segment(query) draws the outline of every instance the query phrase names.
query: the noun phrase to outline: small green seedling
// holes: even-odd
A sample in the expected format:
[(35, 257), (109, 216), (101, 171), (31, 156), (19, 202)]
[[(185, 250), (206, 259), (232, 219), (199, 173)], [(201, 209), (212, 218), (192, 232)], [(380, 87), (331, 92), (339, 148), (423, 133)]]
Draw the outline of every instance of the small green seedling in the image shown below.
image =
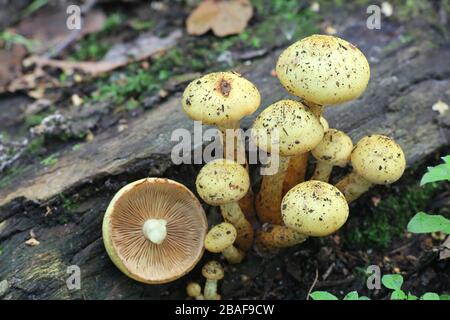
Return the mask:
[[(412, 218), (408, 224), (407, 228), (409, 232), (416, 233), (421, 233), (442, 232), (446, 234), (450, 234), (450, 220), (440, 215), (430, 215), (423, 212), (419, 212)], [(428, 171), (422, 178), (420, 184), (424, 185), (428, 183), (442, 181), (450, 181), (450, 155), (446, 155), (448, 156), (443, 157), (444, 163), (441, 164), (434, 167), (428, 167)]]

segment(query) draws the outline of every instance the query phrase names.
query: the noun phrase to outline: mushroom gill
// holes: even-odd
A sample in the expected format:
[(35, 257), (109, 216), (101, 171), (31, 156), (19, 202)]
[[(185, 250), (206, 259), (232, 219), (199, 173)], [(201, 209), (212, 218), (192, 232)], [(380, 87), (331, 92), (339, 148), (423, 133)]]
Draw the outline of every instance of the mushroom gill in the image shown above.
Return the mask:
[(203, 244), (207, 229), (207, 222), (205, 214), (197, 198), (185, 187), (177, 182), (166, 179), (150, 178), (137, 181), (125, 187), (115, 196), (110, 205), (105, 216), (103, 230), (106, 248), (111, 258), (118, 268), (132, 278), (145, 283), (164, 283), (177, 279), (191, 270), (201, 257), (203, 250)]

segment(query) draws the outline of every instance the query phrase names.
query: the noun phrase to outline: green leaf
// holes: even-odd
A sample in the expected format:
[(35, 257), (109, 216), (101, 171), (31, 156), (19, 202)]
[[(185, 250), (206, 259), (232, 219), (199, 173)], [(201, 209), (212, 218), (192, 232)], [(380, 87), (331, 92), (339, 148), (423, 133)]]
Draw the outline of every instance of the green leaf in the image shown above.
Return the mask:
[(348, 293), (343, 299), (344, 300), (359, 300), (359, 295), (356, 291), (352, 291)]
[(423, 185), (427, 183), (446, 180), (450, 181), (450, 155), (446, 155), (448, 156), (443, 157), (444, 163), (436, 166), (434, 167), (428, 167), (428, 172), (423, 176), (421, 181), (420, 184)]
[(315, 291), (310, 294), (310, 297), (314, 300), (338, 300), (338, 298), (332, 294), (329, 293), (324, 291)]
[(366, 296), (360, 296), (358, 300), (370, 300), (370, 298)]
[(391, 300), (407, 300), (407, 295), (401, 290), (396, 290), (392, 292), (391, 296)]
[(448, 294), (444, 294), (440, 295), (440, 300), (450, 300), (450, 295)]
[(382, 282), (385, 287), (389, 289), (396, 290), (400, 290), (403, 283), (403, 278), (401, 275), (397, 274), (393, 274), (389, 275), (384, 275), (382, 278)]
[(440, 300), (440, 298), (438, 294), (430, 292), (428, 292), (423, 295), (422, 294), (421, 300)]
[(408, 224), (407, 228), (409, 232), (418, 233), (429, 233), (433, 232), (442, 231), (450, 235), (450, 221), (441, 215), (429, 215), (423, 212), (419, 212), (412, 218)]
[(407, 300), (418, 300), (418, 297), (410, 293), (408, 293), (407, 298)]

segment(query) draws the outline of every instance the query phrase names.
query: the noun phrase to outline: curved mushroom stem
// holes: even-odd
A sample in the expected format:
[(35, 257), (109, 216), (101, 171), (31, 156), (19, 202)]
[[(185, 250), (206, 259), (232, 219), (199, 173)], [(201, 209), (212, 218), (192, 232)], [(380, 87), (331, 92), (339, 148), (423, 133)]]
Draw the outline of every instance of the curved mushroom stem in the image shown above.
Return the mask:
[(278, 172), (273, 175), (267, 175), (262, 178), (261, 188), (256, 200), (256, 207), (259, 218), (262, 223), (266, 223), (266, 222), (278, 225), (282, 225), (283, 223), (281, 215), (281, 204), (283, 188), (283, 184), (289, 163), (289, 157), (279, 156), (279, 163)]
[(217, 292), (218, 280), (216, 280), (206, 279), (204, 291), (204, 299), (207, 300), (220, 300), (220, 296)]
[(322, 105), (317, 104), (309, 101), (304, 100), (303, 103), (304, 104), (312, 111), (317, 118), (321, 118), (319, 117), (322, 116), (324, 106)]
[(372, 186), (373, 184), (359, 175), (355, 172), (351, 172), (351, 173), (347, 175), (338, 182), (336, 183), (335, 187), (339, 189), (344, 195), (348, 203), (352, 202), (358, 198)]
[[(289, 162), (289, 166), (287, 170), (283, 187), (283, 196), (291, 189), (296, 185), (304, 181), (308, 163), (308, 159), (309, 153), (297, 155), (291, 157)], [(324, 106), (320, 105), (307, 101), (302, 102), (313, 112), (316, 117), (320, 119), (322, 115)]]
[[(245, 152), (245, 144), (242, 138), (239, 122), (233, 122), (218, 127), (221, 133), (221, 136), (223, 148), (223, 157), (237, 162), (243, 165), (248, 171), (248, 165)], [(239, 200), (239, 204), (245, 215), (248, 220), (254, 222), (256, 219), (256, 214), (254, 206), (254, 194), (251, 185), (247, 193), (243, 198)], [(233, 148), (226, 148), (230, 146)]]
[(163, 219), (148, 219), (144, 224), (142, 228), (142, 231), (146, 239), (147, 239), (153, 243), (158, 245), (162, 243), (165, 239), (167, 235), (167, 221)]
[(302, 154), (293, 156), (290, 158), (288, 167), (285, 176), (283, 184), (283, 196), (291, 189), (296, 185), (304, 181), (305, 177), (308, 159), (308, 153), (304, 153)]
[(256, 238), (256, 243), (263, 249), (268, 250), (266, 249), (281, 248), (290, 247), (303, 242), (309, 237), (285, 226), (275, 225), (270, 225), (266, 231), (258, 231)]
[(235, 243), (241, 250), (247, 251), (251, 248), (253, 240), (254, 234), (253, 227), (245, 217), (238, 203), (236, 202), (226, 204), (222, 205), (221, 204), (220, 209), (224, 220), (232, 224), (236, 229), (237, 233), (237, 237)]
[(328, 182), (333, 168), (333, 165), (327, 163), (322, 161), (318, 161), (315, 168), (314, 172), (310, 180), (316, 180), (326, 182)]
[(237, 264), (241, 262), (242, 262), (245, 257), (245, 253), (241, 250), (232, 245), (223, 250), (222, 253), (222, 254), (225, 258), (230, 264)]

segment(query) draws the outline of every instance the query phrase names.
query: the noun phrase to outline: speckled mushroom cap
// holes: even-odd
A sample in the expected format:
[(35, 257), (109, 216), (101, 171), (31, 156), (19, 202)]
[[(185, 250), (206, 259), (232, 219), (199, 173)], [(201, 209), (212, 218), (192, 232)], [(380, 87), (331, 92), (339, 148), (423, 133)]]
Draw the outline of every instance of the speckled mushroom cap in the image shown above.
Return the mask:
[(182, 105), (184, 110), (191, 119), (212, 125), (221, 125), (238, 121), (244, 117), (253, 113), (259, 107), (261, 99), (258, 89), (249, 81), (239, 74), (234, 72), (217, 72), (208, 74), (191, 82), (186, 88), (183, 94), (182, 101)]
[[(105, 248), (113, 263), (124, 273), (131, 278), (144, 283), (155, 284), (170, 282), (186, 274), (194, 267), (201, 257), (204, 251), (204, 241), (208, 227), (205, 213), (200, 203), (191, 191), (181, 184), (168, 179), (156, 178), (146, 178), (131, 183), (122, 188), (114, 197), (110, 203), (104, 216), (102, 229)], [(162, 244), (154, 244), (145, 237), (142, 230), (144, 223), (150, 219), (162, 219), (166, 221), (167, 234)]]
[(209, 261), (203, 266), (202, 270), (202, 274), (206, 279), (211, 280), (219, 280), (223, 279), (224, 275), (224, 271), (222, 266), (219, 262), (215, 261)]
[(231, 246), (235, 241), (237, 236), (237, 232), (235, 227), (231, 223), (223, 222), (213, 227), (208, 233), (205, 239), (205, 247), (209, 252), (218, 253), (222, 252), (227, 248)]
[(312, 151), (313, 156), (318, 160), (328, 163), (335, 166), (345, 166), (350, 159), (350, 155), (352, 151), (353, 147), (352, 141), (348, 135), (343, 132), (339, 130), (333, 129), (329, 129), (324, 135), (323, 139), (321, 141)]
[(346, 200), (343, 194), (335, 187), (327, 183), (319, 181), (312, 180), (298, 184), (283, 197), (281, 210), (283, 220), (286, 226), (306, 235), (313, 236), (326, 236), (335, 232), (346, 222), (349, 212), (349, 208)]
[(200, 171), (196, 180), (196, 185), (197, 191), (201, 198), (207, 203), (215, 206), (237, 201), (245, 196), (250, 186), (250, 179), (247, 170), (239, 164), (231, 160), (225, 159), (217, 159), (206, 164)]
[(381, 135), (371, 135), (362, 138), (356, 145), (351, 155), (351, 162), (354, 169), (359, 175), (374, 184), (389, 184), (398, 180), (402, 175), (406, 166), (406, 162), (404, 154), (400, 146), (393, 140), (388, 137)]
[(370, 68), (367, 60), (362, 52), (352, 44), (335, 36), (325, 35), (312, 35), (293, 44), (283, 51), (277, 62), (276, 69), (277, 76), (284, 87), (291, 93), (308, 101), (321, 105), (332, 105), (352, 100), (360, 96), (367, 87), (370, 76)]
[(277, 139), (274, 133), (278, 133), (279, 143), (279, 151), (282, 156), (289, 156), (308, 152), (314, 148), (323, 138), (324, 130), (319, 120), (308, 108), (298, 101), (290, 100), (281, 100), (269, 106), (256, 118), (252, 128), (252, 137), (259, 148), (267, 152), (272, 152), (272, 148)]

